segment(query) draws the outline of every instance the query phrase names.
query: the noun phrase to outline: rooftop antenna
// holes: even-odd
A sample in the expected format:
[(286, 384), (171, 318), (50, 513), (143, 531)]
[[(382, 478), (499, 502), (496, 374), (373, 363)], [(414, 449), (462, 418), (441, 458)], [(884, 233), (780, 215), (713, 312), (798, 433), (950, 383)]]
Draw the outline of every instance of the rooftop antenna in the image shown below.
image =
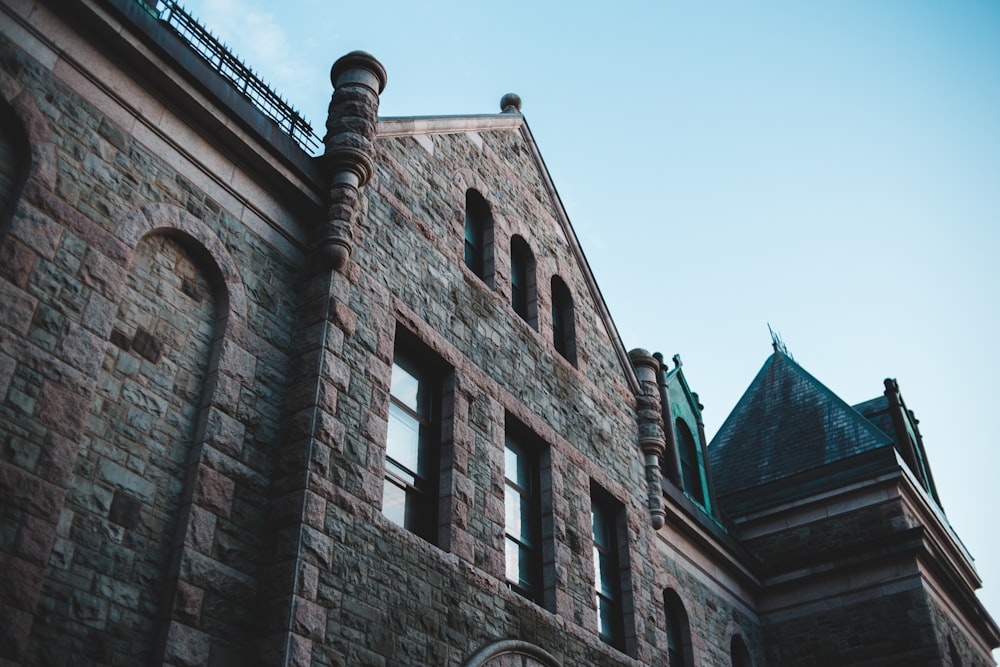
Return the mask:
[(783, 354), (794, 360), (794, 358), (789, 352), (787, 347), (781, 337), (779, 333), (774, 330), (768, 322), (767, 326), (771, 337), (773, 350), (777, 352), (779, 351)]

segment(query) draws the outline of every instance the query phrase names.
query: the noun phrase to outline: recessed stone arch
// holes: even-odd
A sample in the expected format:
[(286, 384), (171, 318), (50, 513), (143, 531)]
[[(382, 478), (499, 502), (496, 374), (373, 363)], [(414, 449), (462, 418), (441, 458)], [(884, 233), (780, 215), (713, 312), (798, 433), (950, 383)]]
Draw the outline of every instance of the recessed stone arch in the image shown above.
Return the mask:
[(18, 81), (5, 72), (0, 71), (0, 105), (6, 105), (10, 116), (4, 116), (4, 121), (8, 122), (13, 118), (17, 123), (16, 131), (21, 133), (26, 142), (30, 157), (26, 178), (33, 179), (46, 189), (51, 190), (55, 187), (56, 173), (55, 149), (51, 130), (48, 121), (31, 96)]
[(553, 656), (538, 646), (521, 640), (504, 640), (489, 644), (483, 647), (465, 661), (462, 667), (561, 667), (561, 663)]
[(228, 314), (244, 319), (247, 314), (247, 299), (245, 289), (235, 261), (221, 240), (208, 225), (182, 208), (169, 204), (155, 203), (143, 206), (133, 211), (121, 220), (115, 230), (115, 235), (133, 252), (143, 236), (154, 232), (179, 237), (183, 243), (187, 243), (195, 255), (201, 255), (200, 259), (210, 258), (211, 262), (204, 268), (217, 273), (222, 285), (225, 289), (225, 304)]

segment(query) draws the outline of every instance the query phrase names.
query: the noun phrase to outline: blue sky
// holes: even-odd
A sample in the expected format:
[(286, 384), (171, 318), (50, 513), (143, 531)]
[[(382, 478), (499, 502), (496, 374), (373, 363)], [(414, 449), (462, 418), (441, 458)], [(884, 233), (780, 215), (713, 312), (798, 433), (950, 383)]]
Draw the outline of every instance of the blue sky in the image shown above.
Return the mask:
[(365, 49), (379, 58), (389, 72), (380, 112), (386, 116), (494, 113), (504, 92), (516, 92), (626, 346), (682, 354), (688, 379), (701, 396), (711, 438), (771, 351), (767, 322), (780, 333), (796, 361), (852, 405), (881, 393), (883, 377), (897, 377), (908, 406), (917, 413), (944, 509), (972, 554), (986, 586), (979, 594), (995, 617), (1000, 617), (1000, 538), (992, 496), (1000, 466), (1000, 446), (991, 422), (1000, 404), (1000, 355), (996, 346), (1000, 302), (1000, 3), (989, 1), (685, 2), (424, 2), (332, 3), (310, 0), (275, 4), (261, 0), (190, 0), (186, 6), (305, 115), (322, 136), (333, 60), (352, 49)]

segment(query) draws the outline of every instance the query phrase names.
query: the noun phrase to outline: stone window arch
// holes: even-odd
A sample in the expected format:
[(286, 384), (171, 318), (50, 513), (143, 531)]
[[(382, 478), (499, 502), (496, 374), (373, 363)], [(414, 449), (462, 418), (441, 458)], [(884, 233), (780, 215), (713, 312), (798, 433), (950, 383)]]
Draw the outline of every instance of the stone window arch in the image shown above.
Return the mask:
[(470, 657), (463, 663), (461, 667), (561, 667), (561, 663), (557, 659), (541, 648), (528, 642), (517, 640), (503, 640), (486, 645)]

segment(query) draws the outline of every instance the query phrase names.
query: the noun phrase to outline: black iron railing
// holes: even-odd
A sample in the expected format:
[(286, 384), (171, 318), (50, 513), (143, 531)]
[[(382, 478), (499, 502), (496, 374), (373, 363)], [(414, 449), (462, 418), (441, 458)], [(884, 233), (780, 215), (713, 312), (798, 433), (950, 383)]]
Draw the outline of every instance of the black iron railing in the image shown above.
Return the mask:
[(178, 35), (217, 72), (261, 111), (271, 119), (307, 152), (314, 154), (322, 141), (309, 124), (293, 107), (262, 81), (256, 73), (233, 54), (224, 44), (174, 0), (136, 0), (139, 4), (151, 11)]

